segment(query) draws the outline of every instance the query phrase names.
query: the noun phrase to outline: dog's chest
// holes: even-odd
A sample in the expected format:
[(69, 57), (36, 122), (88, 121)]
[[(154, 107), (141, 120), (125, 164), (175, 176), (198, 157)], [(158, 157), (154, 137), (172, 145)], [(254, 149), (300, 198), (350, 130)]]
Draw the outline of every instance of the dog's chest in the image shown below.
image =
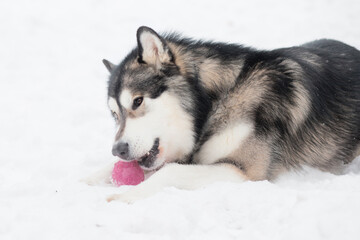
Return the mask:
[(235, 125), (230, 126), (219, 132), (214, 134), (203, 144), (198, 152), (194, 156), (194, 161), (199, 164), (212, 164), (222, 159), (226, 159), (230, 155), (237, 150), (253, 130), (252, 124), (241, 122)]

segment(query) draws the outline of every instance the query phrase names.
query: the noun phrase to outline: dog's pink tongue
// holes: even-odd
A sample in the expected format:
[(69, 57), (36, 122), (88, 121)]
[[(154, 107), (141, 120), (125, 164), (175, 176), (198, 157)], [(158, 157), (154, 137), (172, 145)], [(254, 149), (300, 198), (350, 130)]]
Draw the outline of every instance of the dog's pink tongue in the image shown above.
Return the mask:
[(118, 162), (114, 164), (114, 168), (112, 172), (112, 181), (116, 186), (127, 185), (136, 185), (144, 181), (144, 173), (142, 169), (140, 167), (137, 161), (126, 162), (122, 161), (118, 161)]

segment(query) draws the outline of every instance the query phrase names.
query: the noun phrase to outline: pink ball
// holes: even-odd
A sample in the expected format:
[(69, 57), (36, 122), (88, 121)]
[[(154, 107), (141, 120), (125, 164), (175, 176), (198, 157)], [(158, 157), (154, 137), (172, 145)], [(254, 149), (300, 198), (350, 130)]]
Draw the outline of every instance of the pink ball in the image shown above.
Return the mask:
[(118, 162), (114, 164), (114, 168), (112, 174), (112, 181), (116, 186), (127, 185), (136, 185), (144, 181), (144, 173), (142, 169), (140, 167), (137, 161), (126, 162), (122, 161), (118, 161)]

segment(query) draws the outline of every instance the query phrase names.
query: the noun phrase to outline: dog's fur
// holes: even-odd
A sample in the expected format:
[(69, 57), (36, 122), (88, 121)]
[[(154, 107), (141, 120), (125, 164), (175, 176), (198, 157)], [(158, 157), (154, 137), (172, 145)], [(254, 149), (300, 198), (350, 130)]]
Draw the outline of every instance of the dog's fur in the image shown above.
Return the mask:
[(111, 73), (108, 90), (109, 106), (119, 126), (112, 152), (125, 160), (137, 160), (144, 169), (150, 171), (161, 169), (147, 180), (124, 194), (111, 196), (109, 200), (118, 199), (129, 202), (146, 197), (167, 186), (191, 189), (216, 181), (272, 180), (285, 171), (306, 165), (337, 174), (341, 172), (343, 165), (352, 161), (360, 152), (360, 51), (336, 40), (318, 40), (300, 46), (266, 51), (260, 51), (234, 44), (195, 41), (175, 34), (160, 35), (148, 27), (140, 27), (137, 32), (138, 46), (117, 66), (106, 60), (103, 62)]

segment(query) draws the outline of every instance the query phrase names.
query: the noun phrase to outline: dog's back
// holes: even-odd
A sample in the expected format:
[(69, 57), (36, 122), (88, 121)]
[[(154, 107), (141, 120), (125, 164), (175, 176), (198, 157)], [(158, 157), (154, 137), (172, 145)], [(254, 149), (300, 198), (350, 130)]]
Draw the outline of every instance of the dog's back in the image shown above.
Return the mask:
[[(280, 146), (284, 149), (283, 156), (277, 156), (289, 161), (293, 165), (305, 163), (326, 171), (337, 172), (342, 163), (347, 163), (357, 156), (360, 139), (360, 52), (354, 48), (340, 42), (332, 40), (318, 40), (294, 49), (291, 55), (301, 64), (303, 71), (303, 75), (301, 79), (309, 95), (309, 99), (311, 103), (307, 118), (303, 125), (294, 136), (284, 134), (283, 138), (279, 139)], [(300, 54), (295, 54), (297, 50)]]

